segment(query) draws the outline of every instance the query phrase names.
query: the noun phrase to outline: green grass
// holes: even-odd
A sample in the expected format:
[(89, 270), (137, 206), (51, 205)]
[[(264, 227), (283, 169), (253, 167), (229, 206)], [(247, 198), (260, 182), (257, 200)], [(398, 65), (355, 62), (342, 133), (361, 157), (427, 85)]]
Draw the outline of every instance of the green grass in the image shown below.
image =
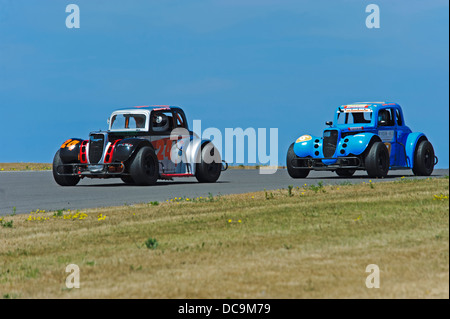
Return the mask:
[[(296, 187), (245, 194), (203, 198), (187, 198), (182, 195), (169, 202), (76, 211), (63, 210), (56, 212), (35, 211), (29, 214), (7, 217), (15, 223), (13, 228), (0, 228), (0, 294), (6, 298), (369, 298), (449, 298), (449, 225), (448, 178), (376, 183), (374, 187), (369, 184), (328, 186), (321, 183), (314, 186)], [(65, 267), (72, 263), (80, 265), (81, 289), (66, 289), (65, 284)], [(365, 267), (370, 264), (377, 264), (381, 270), (380, 289), (367, 289)]]

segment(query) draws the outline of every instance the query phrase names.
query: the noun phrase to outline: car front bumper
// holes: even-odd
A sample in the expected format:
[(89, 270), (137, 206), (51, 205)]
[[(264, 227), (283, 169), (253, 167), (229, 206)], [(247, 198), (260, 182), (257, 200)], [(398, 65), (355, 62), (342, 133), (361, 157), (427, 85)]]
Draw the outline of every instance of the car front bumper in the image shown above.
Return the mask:
[(297, 157), (291, 160), (291, 164), (292, 168), (296, 169), (331, 170), (335, 170), (340, 168), (355, 169), (363, 169), (363, 164), (360, 158), (356, 156), (345, 156), (347, 157), (325, 158), (299, 157)]
[(121, 163), (99, 164), (85, 164), (76, 163), (72, 164), (66, 164), (60, 165), (56, 167), (56, 174), (63, 176), (77, 176), (82, 177), (105, 178), (118, 177), (123, 174), (125, 170), (125, 166)]

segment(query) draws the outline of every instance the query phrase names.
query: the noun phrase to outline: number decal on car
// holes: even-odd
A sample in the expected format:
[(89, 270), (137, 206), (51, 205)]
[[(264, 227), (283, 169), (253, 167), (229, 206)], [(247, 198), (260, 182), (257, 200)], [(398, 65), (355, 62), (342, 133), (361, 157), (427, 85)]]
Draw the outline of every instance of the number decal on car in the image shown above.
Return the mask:
[(300, 137), (296, 140), (296, 144), (297, 143), (308, 141), (312, 139), (313, 138), (309, 135), (304, 135)]
[(152, 143), (154, 145), (156, 154), (158, 159), (158, 160), (162, 160), (166, 158), (170, 160), (170, 154), (172, 146), (173, 141), (168, 138), (164, 138), (157, 140)]
[(66, 147), (70, 150), (72, 150), (75, 146), (76, 145), (81, 142), (77, 141), (79, 140), (74, 140), (70, 139), (68, 140), (60, 146), (62, 147), (60, 148), (66, 148)]

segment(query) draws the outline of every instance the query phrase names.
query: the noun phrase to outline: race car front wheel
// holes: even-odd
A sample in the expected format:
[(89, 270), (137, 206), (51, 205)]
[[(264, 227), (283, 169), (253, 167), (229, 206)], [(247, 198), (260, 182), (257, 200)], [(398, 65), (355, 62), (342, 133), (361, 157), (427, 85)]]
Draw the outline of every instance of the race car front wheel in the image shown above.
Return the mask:
[(341, 177), (349, 177), (353, 176), (356, 171), (356, 169), (342, 168), (336, 169), (336, 174)]
[(430, 176), (434, 169), (435, 160), (435, 156), (434, 149), (431, 143), (427, 140), (422, 140), (418, 145), (414, 156), (413, 173), (418, 176)]
[(135, 184), (135, 183), (131, 176), (127, 175), (124, 175), (120, 177), (122, 181), (126, 184), (132, 185)]
[[(54, 157), (53, 162), (53, 176), (56, 183), (61, 186), (73, 186), (77, 185), (80, 180), (80, 177), (76, 176), (59, 175), (58, 171), (58, 167), (64, 164), (60, 156), (60, 150), (58, 150)], [(59, 171), (65, 174), (69, 174), (72, 172), (71, 171), (70, 167), (62, 167)]]
[(387, 176), (389, 170), (390, 162), (389, 156), (389, 152), (385, 144), (381, 142), (374, 142), (370, 148), (365, 158), (365, 162), (366, 170), (369, 176), (375, 178), (383, 178)]
[(196, 169), (195, 176), (199, 182), (204, 183), (213, 183), (217, 181), (220, 176), (222, 169), (222, 161), (219, 153), (212, 143), (207, 143), (202, 147), (200, 157), (197, 161), (196, 165)]
[[(309, 175), (310, 169), (304, 169), (294, 168), (292, 162), (297, 157), (293, 150), (294, 144), (295, 143), (292, 143), (289, 148), (287, 153), (286, 162), (288, 174), (293, 178), (305, 178)], [(298, 163), (301, 160), (297, 160)]]
[(138, 150), (136, 155), (131, 162), (129, 169), (130, 175), (132, 179), (136, 185), (145, 186), (149, 186), (155, 184), (159, 176), (159, 166), (157, 157), (155, 152), (153, 148), (149, 146), (145, 146)]

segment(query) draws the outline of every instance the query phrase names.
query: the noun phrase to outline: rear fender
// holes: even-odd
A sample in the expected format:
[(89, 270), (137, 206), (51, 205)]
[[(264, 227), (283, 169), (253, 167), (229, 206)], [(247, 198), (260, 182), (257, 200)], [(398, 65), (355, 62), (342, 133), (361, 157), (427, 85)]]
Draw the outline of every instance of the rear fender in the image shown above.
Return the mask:
[(419, 132), (414, 132), (416, 133), (409, 133), (406, 141), (405, 148), (407, 159), (407, 166), (411, 168), (413, 168), (414, 163), (415, 151), (418, 144), (420, 140), (427, 140), (426, 136), (424, 134)]
[(189, 170), (191, 174), (195, 174), (196, 172), (196, 165), (194, 164), (198, 163), (201, 155), (201, 152), (202, 146), (210, 142), (212, 140), (196, 138), (194, 135), (193, 137), (186, 149), (186, 158), (188, 162), (186, 163), (189, 167)]

